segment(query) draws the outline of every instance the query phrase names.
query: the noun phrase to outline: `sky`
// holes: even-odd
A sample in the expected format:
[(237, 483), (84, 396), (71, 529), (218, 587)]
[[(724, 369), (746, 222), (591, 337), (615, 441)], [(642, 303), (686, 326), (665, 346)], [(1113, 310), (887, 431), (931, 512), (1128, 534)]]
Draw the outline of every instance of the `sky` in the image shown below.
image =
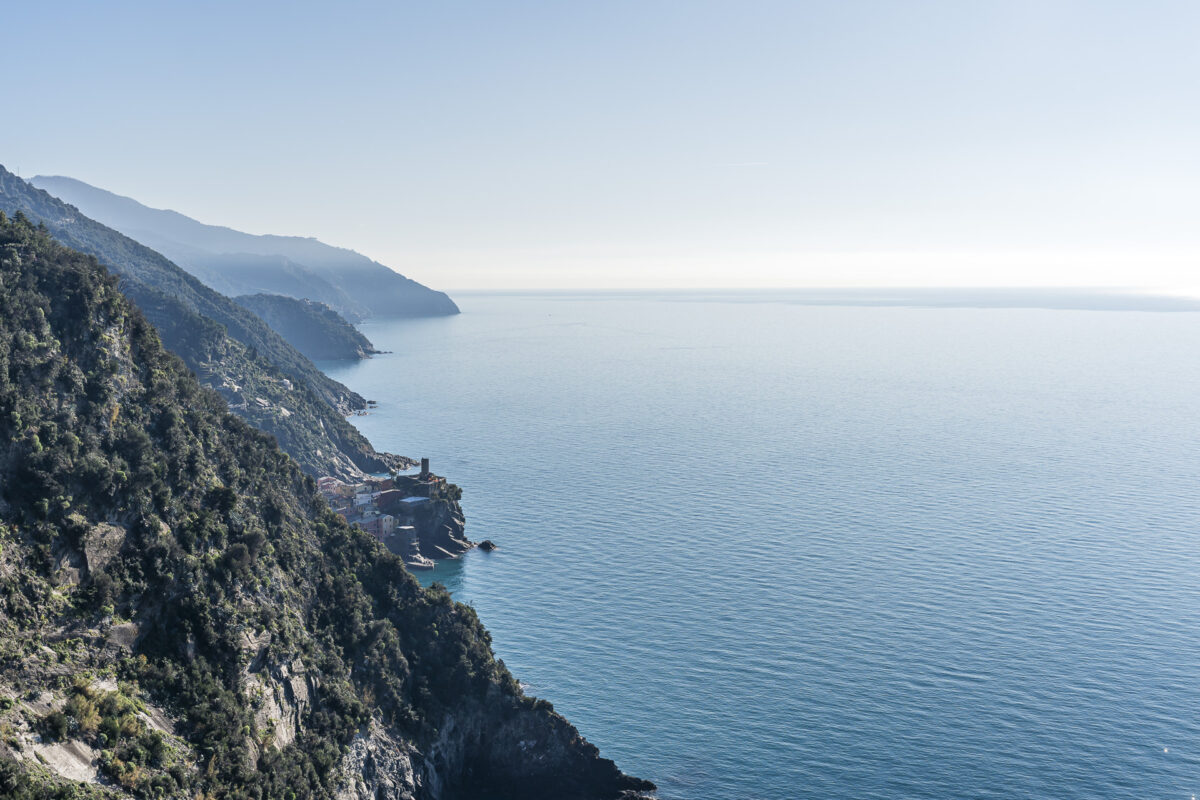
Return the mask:
[(40, 2), (5, 8), (0, 163), (22, 175), (65, 174), (154, 206), (249, 232), (306, 235), (358, 250), (426, 284), (446, 289), (875, 286), (1113, 286), (1200, 291), (1200, 1), (920, 0), (619, 0), (363, 2)]

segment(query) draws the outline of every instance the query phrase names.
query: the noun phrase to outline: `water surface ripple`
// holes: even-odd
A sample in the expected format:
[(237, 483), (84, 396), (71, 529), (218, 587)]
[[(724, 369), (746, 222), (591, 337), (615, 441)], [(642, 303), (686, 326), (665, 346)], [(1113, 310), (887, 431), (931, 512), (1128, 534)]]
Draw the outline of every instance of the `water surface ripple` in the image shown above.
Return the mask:
[(366, 324), (363, 331), (388, 354), (356, 365), (325, 365), (332, 375), (380, 404), (377, 412), (354, 420), (378, 448), (432, 458), (436, 470), (462, 485), (470, 536), (495, 540), (502, 548), (439, 567), (435, 577), (476, 608), (508, 666), (628, 772), (654, 779), (667, 800), (834, 798), (1181, 798), (1200, 790), (1200, 314), (1115, 311), (805, 306), (705, 297), (467, 296), (457, 318)]

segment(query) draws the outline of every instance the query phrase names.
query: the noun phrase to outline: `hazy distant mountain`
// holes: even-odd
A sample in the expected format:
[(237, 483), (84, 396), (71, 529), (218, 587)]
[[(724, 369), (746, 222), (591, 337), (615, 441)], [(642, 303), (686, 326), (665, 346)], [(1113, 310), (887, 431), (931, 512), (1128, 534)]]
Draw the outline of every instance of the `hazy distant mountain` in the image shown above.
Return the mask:
[(353, 360), (367, 358), (378, 352), (367, 338), (328, 305), (311, 300), (261, 293), (234, 297), (235, 302), (252, 311), (304, 355), (313, 360)]
[(353, 322), (359, 322), (372, 315), (367, 308), (353, 299), (343, 290), (306, 267), (280, 255), (228, 254), (215, 254), (183, 245), (150, 232), (143, 231), (130, 236), (161, 252), (171, 249), (173, 261), (186, 260), (186, 269), (210, 287), (230, 297), (261, 293), (282, 295), (298, 299), (307, 299), (326, 304)]
[(204, 224), (174, 211), (153, 209), (127, 198), (68, 177), (39, 175), (29, 182), (79, 208), (83, 213), (165, 255), (215, 289), (227, 295), (270, 293), (324, 302), (348, 318), (440, 316), (458, 313), (458, 308), (446, 294), (428, 288), (352, 250), (329, 246), (313, 238), (249, 234), (223, 227)]

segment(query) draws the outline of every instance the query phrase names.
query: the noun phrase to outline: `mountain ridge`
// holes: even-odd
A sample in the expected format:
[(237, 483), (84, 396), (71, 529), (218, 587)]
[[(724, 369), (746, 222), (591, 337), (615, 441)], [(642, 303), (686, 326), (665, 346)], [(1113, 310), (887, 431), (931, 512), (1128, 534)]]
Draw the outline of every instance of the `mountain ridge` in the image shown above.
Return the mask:
[[(228, 227), (204, 223), (173, 210), (151, 208), (135, 200), (66, 176), (35, 176), (29, 182), (79, 207), (83, 213), (167, 255), (185, 269), (225, 283), (231, 295), (264, 293), (281, 294), (326, 302), (351, 320), (364, 311), (366, 316), (387, 317), (441, 316), (459, 313), (458, 306), (443, 292), (435, 291), (351, 249), (324, 243), (313, 237), (247, 233)], [(290, 280), (279, 274), (270, 282), (263, 258), (284, 258), (293, 275), (304, 273), (313, 291), (299, 294)], [(241, 274), (250, 266), (258, 272), (258, 285), (246, 282)], [(347, 303), (328, 291), (330, 286), (349, 298)], [(292, 291), (280, 290), (293, 285)]]
[(78, 209), (29, 184), (0, 166), (0, 209), (10, 214), (21, 212), (42, 225), (59, 241), (97, 258), (120, 276), (123, 291), (137, 302), (158, 327), (170, 349), (184, 357), (190, 368), (209, 386), (223, 395), (234, 410), (259, 428), (276, 436), (284, 448), (312, 474), (329, 474), (347, 477), (409, 465), (412, 460), (376, 451), (343, 414), (366, 408), (366, 399), (329, 378), (255, 314), (208, 287), (157, 252), (83, 215)]

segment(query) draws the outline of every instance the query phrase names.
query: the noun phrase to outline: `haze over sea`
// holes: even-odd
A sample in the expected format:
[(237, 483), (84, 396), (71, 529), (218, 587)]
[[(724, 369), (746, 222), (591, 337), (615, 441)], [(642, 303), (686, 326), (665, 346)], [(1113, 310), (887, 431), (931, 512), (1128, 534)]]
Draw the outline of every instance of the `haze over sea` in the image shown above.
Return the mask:
[[(364, 325), (363, 330), (387, 354), (353, 365), (324, 365), (329, 373), (380, 405), (355, 422), (379, 449), (432, 458), (434, 470), (462, 486), (471, 539), (493, 539), (501, 549), (442, 564), (432, 576), (477, 610), (509, 668), (629, 773), (653, 779), (666, 800), (833, 798), (1190, 798), (1200, 785), (1200, 314), (1141, 310), (1194, 306), (1094, 295), (934, 295), (693, 293), (597, 295), (456, 295), (462, 316)], [(960, 307), (1040, 304), (1057, 308)]]

